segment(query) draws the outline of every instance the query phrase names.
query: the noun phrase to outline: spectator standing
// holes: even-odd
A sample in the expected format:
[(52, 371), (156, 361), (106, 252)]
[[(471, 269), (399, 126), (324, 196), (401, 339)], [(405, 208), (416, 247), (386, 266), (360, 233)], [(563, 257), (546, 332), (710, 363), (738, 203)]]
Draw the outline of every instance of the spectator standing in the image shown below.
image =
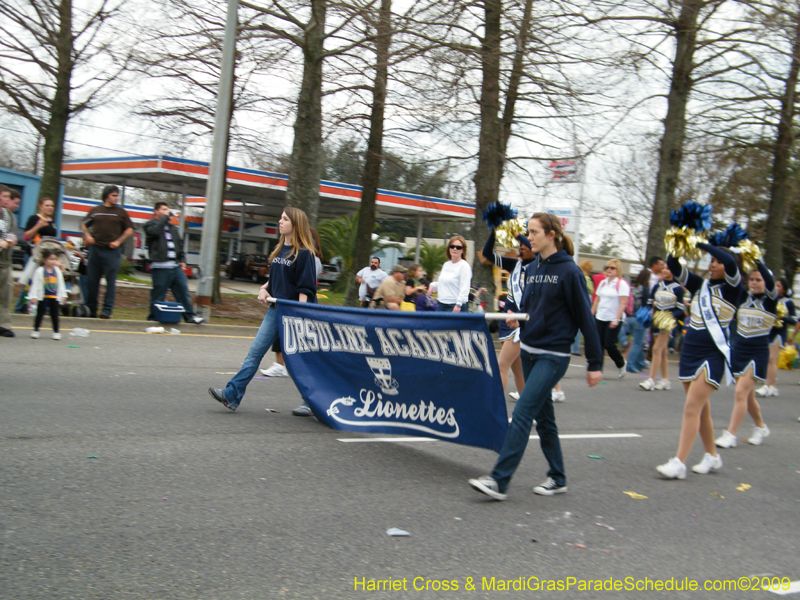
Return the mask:
[[(643, 370), (647, 366), (644, 353), (644, 345), (647, 329), (635, 317), (625, 320), (624, 331), (632, 336), (632, 341), (628, 349), (626, 371), (632, 373), (637, 373)], [(631, 292), (634, 298), (634, 314), (640, 308), (648, 305), (650, 290), (650, 269), (643, 268), (633, 283)]]
[(204, 323), (204, 319), (195, 314), (188, 287), (188, 282), (184, 270), (186, 268), (185, 253), (178, 228), (170, 222), (171, 212), (166, 202), (157, 202), (154, 206), (153, 217), (144, 226), (150, 262), (150, 271), (152, 279), (152, 287), (150, 295), (150, 311), (147, 320), (155, 320), (154, 304), (164, 300), (168, 290), (172, 292), (176, 302), (180, 303), (184, 309), (183, 317), (184, 321), (196, 324)]
[(382, 281), (388, 277), (388, 274), (380, 268), (381, 262), (378, 257), (372, 257), (369, 266), (362, 269), (356, 274), (356, 279), (359, 284), (359, 298), (362, 308), (367, 308), (370, 304), (374, 293), (380, 285)]
[(663, 259), (657, 256), (652, 256), (649, 262), (649, 289), (648, 294), (652, 291), (655, 286), (661, 281), (660, 276), (662, 270), (666, 265)]
[(87, 267), (87, 283), (88, 297), (86, 301), (92, 319), (97, 317), (100, 277), (106, 277), (106, 291), (100, 318), (110, 319), (114, 308), (116, 279), (121, 260), (121, 246), (133, 233), (133, 225), (127, 212), (119, 205), (119, 188), (114, 185), (105, 187), (102, 193), (103, 205), (91, 209), (81, 224), (81, 228), (84, 234), (84, 244), (89, 247), (89, 255)]
[(464, 258), (467, 246), (465, 239), (461, 236), (453, 236), (448, 243), (445, 253), (449, 260), (443, 266), (437, 281), (433, 284), (437, 295), (440, 312), (459, 312), (466, 307), (469, 296), (472, 273), (470, 266)]
[[(585, 260), (580, 263), (579, 267), (584, 275), (588, 294), (591, 302), (593, 299), (595, 286), (591, 276), (591, 272), (593, 265), (591, 260)], [(571, 354), (573, 355), (580, 356), (581, 337), (581, 333), (579, 329), (571, 348)]]
[(34, 325), (34, 329), (31, 333), (31, 338), (36, 339), (40, 337), (39, 329), (43, 320), (45, 312), (49, 311), (51, 317), (53, 329), (52, 340), (60, 340), (59, 323), (60, 306), (66, 302), (67, 296), (66, 286), (57, 254), (48, 249), (42, 249), (40, 266), (34, 271), (30, 287), (29, 302), (36, 307)]
[[(54, 224), (53, 216), (55, 211), (55, 204), (53, 200), (44, 196), (39, 201), (37, 205), (37, 213), (31, 216), (26, 223), (22, 237), (27, 244), (25, 250), (28, 256), (26, 262), (31, 259), (32, 251), (33, 247), (40, 241), (42, 237), (57, 237), (57, 230)], [(18, 297), (14, 310), (14, 313), (25, 314), (27, 310), (25, 287), (24, 285)]]
[(618, 378), (623, 378), (626, 373), (626, 363), (617, 345), (617, 340), (621, 325), (624, 321), (624, 313), (630, 293), (630, 285), (621, 277), (621, 262), (617, 259), (610, 259), (604, 269), (605, 277), (596, 288), (595, 299), (592, 306), (592, 312), (595, 316), (597, 329), (602, 345), (619, 370)]
[(0, 184), (0, 337), (15, 337), (11, 324), (10, 307), (12, 295), (12, 262), (13, 248), (17, 243), (17, 237), (15, 233), (17, 224), (14, 213), (19, 205), (20, 194), (15, 190)]

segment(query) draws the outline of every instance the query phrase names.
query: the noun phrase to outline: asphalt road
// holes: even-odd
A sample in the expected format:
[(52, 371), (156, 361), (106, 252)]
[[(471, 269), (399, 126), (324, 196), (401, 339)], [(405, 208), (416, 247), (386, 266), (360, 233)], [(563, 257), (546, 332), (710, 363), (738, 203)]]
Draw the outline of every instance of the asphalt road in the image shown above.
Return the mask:
[[(700, 592), (648, 592), (646, 597), (771, 598), (767, 591), (702, 592), (703, 582), (765, 575), (800, 581), (797, 543), (800, 526), (800, 375), (780, 372), (781, 397), (763, 400), (763, 411), (772, 433), (763, 446), (723, 450), (724, 468), (719, 473), (676, 481), (661, 481), (653, 468), (675, 452), (683, 403), (682, 392), (640, 392), (636, 375), (587, 389), (582, 359), (574, 359), (564, 384), (568, 400), (556, 407), (561, 434), (636, 434), (642, 437), (563, 440), (569, 493), (541, 498), (530, 491), (545, 478), (546, 464), (533, 440), (503, 503), (490, 502), (467, 486), (467, 479), (490, 472), (495, 456), (492, 452), (441, 442), (391, 443), (343, 443), (341, 439), (369, 437), (333, 431), (310, 418), (294, 418), (289, 411), (301, 401), (290, 379), (254, 379), (239, 411), (231, 413), (207, 396), (208, 385), (222, 387), (244, 359), (250, 340), (242, 337), (159, 336), (136, 333), (93, 333), (87, 338), (32, 341), (18, 328), (18, 339), (2, 338), (0, 380), (0, 599), (43, 598), (220, 599), (325, 598), (641, 598), (636, 591), (566, 591), (499, 591), (498, 580), (610, 580), (698, 580)], [(718, 432), (729, 419), (733, 390), (726, 389), (711, 398)], [(406, 591), (356, 590), (356, 583), (392, 579)], [(385, 531), (394, 526), (410, 532), (410, 537), (389, 537)], [(698, 440), (688, 464), (697, 463), (703, 454)], [(435, 591), (446, 580), (459, 589)], [(746, 420), (739, 437), (748, 437), (751, 424)], [(630, 491), (647, 497), (637, 500), (623, 493)], [(495, 590), (482, 585), (495, 577)]]

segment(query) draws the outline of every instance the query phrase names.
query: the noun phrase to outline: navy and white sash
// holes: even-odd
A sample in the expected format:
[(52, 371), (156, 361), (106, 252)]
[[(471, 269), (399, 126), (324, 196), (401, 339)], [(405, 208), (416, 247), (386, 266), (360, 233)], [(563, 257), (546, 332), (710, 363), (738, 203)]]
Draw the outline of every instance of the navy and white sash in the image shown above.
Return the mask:
[(712, 295), (710, 289), (709, 281), (705, 279), (699, 293), (699, 302), (700, 312), (705, 326), (718, 349), (723, 355), (725, 359), (725, 365), (726, 385), (730, 385), (733, 381), (730, 364), (730, 345), (726, 334), (720, 323), (717, 315), (713, 308), (712, 299)]

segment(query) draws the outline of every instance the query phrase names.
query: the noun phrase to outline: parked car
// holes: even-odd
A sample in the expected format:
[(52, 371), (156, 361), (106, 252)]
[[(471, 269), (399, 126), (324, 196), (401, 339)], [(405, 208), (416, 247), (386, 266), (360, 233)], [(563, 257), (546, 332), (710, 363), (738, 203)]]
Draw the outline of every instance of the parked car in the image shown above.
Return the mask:
[(269, 256), (264, 254), (254, 254), (240, 253), (233, 257), (226, 267), (225, 272), (229, 279), (242, 278), (249, 279), (254, 282), (259, 282), (269, 278), (270, 265)]
[(337, 281), (341, 274), (340, 266), (337, 264), (330, 264), (322, 263), (322, 269), (318, 277), (318, 282), (321, 284), (326, 284), (331, 285)]

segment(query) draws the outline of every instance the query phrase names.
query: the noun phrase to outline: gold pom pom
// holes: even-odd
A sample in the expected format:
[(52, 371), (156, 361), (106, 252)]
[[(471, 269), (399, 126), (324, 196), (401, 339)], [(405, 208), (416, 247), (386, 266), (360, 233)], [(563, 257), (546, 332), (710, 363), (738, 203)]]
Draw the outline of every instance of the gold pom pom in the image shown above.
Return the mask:
[(661, 331), (671, 331), (677, 326), (677, 322), (673, 315), (668, 311), (655, 311), (652, 322), (654, 327)]
[(754, 243), (748, 239), (746, 240), (742, 240), (737, 246), (738, 252), (742, 257), (744, 272), (748, 273), (756, 269), (756, 263), (762, 258), (762, 250)]
[(520, 245), (517, 239), (518, 234), (524, 234), (526, 230), (526, 224), (524, 220), (519, 218), (506, 221), (495, 229), (495, 235), (496, 241), (504, 247), (509, 248), (517, 247)]
[(774, 327), (780, 330), (783, 326), (783, 322), (782, 319), (786, 316), (788, 312), (786, 306), (783, 302), (778, 302), (776, 309), (776, 314), (777, 318)]
[(701, 257), (701, 253), (697, 246), (698, 243), (705, 241), (705, 236), (702, 234), (697, 234), (695, 230), (684, 226), (680, 227), (671, 226), (668, 230), (665, 237), (665, 247), (668, 253), (677, 258), (684, 258), (696, 260)]

